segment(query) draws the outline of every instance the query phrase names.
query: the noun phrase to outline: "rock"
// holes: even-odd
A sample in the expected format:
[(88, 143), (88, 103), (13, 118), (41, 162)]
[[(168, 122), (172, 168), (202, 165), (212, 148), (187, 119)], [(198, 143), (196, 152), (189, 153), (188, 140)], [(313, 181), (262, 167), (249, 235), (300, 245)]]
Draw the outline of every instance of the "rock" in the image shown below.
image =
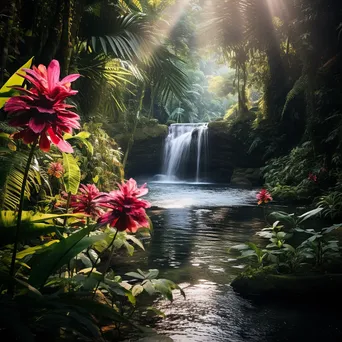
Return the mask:
[(243, 177), (234, 177), (232, 176), (230, 183), (230, 185), (246, 188), (248, 188), (248, 189), (252, 188), (252, 184), (247, 178)]
[(247, 185), (254, 186), (258, 186), (263, 184), (261, 171), (260, 168), (235, 168), (232, 175), (231, 180), (231, 184), (234, 185), (239, 185), (239, 183), (246, 183)]
[[(135, 134), (133, 144), (129, 153), (126, 168), (126, 177), (151, 176), (160, 173), (162, 166), (164, 147), (164, 142), (167, 135), (168, 129), (166, 125), (154, 124), (153, 123), (142, 127), (138, 127)], [(129, 137), (123, 134), (119, 134), (114, 137), (118, 142), (124, 151), (128, 145)]]
[(268, 274), (256, 271), (256, 274), (240, 274), (231, 284), (234, 290), (244, 296), (254, 296), (277, 297), (296, 299), (300, 298), (309, 300), (313, 298), (334, 297), (336, 296), (341, 297), (342, 295), (340, 290), (342, 286), (342, 274), (326, 274), (294, 275), (290, 275)]

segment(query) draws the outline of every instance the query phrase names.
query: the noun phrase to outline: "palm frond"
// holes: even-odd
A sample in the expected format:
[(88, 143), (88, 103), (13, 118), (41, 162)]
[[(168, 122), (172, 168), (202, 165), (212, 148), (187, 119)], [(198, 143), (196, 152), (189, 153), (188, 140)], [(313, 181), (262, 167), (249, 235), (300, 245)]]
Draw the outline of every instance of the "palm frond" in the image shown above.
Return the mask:
[[(28, 154), (17, 151), (13, 152), (9, 150), (8, 152), (0, 155), (1, 170), (0, 170), (1, 208), (9, 210), (16, 210), (19, 204), (20, 197), (26, 163), (28, 158)], [(36, 158), (34, 158), (29, 171), (28, 180), (25, 189), (25, 196), (30, 200), (32, 191), (39, 192), (42, 183), (39, 165)]]
[(80, 88), (78, 99), (83, 113), (86, 113), (99, 106), (100, 102), (100, 98), (97, 96), (99, 87), (101, 89), (110, 95), (110, 100), (113, 106), (114, 111), (121, 111), (125, 110), (124, 96), (124, 92), (127, 91), (127, 85), (133, 85), (131, 80), (133, 75), (132, 70), (134, 66), (128, 68), (129, 62), (123, 62), (118, 59), (113, 59), (103, 54), (98, 55), (94, 54), (89, 54), (81, 57), (78, 64), (78, 71), (84, 78)]
[(166, 103), (173, 95), (176, 99), (181, 100), (187, 97), (187, 91), (190, 87), (188, 79), (186, 75), (179, 66), (182, 62), (164, 47), (160, 47), (152, 56), (149, 65), (147, 74), (149, 74), (151, 80), (154, 85), (156, 94), (158, 94), (161, 102)]

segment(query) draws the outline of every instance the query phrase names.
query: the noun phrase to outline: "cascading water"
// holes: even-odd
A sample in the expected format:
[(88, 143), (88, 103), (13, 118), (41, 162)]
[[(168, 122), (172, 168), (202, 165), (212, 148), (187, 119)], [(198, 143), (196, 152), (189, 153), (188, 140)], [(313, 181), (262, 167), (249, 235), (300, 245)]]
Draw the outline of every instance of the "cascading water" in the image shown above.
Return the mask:
[[(193, 152), (197, 154), (195, 160), (196, 164), (195, 166), (196, 170), (194, 175), (188, 178), (193, 178), (199, 183), (201, 174), (205, 169), (207, 160), (208, 134), (208, 127), (206, 123), (193, 124), (187, 123), (189, 124), (173, 124), (169, 126), (169, 133), (166, 139), (165, 144), (163, 171), (167, 181), (173, 181), (182, 177), (182, 173), (188, 164), (189, 159), (192, 159), (191, 153)], [(197, 138), (195, 151), (192, 150), (193, 142)]]

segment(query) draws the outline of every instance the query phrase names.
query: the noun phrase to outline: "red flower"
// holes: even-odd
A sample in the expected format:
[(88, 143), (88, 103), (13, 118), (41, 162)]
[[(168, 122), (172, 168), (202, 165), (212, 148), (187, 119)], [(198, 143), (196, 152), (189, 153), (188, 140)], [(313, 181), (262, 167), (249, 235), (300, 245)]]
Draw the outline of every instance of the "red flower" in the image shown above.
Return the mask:
[(61, 178), (64, 172), (64, 169), (61, 163), (57, 162), (51, 162), (47, 171), (48, 174), (57, 178)]
[(63, 132), (72, 133), (72, 128), (79, 128), (79, 116), (70, 110), (73, 106), (65, 103), (65, 99), (70, 96), (74, 95), (78, 92), (71, 89), (71, 82), (75, 81), (81, 75), (77, 74), (72, 74), (59, 81), (60, 73), (60, 67), (58, 60), (52, 60), (47, 69), (44, 65), (34, 66), (33, 70), (29, 69), (23, 69), (27, 75), (20, 75), (32, 84), (32, 88), (29, 90), (17, 87), (16, 89), (22, 92), (23, 95), (11, 97), (5, 105), (5, 109), (8, 113), (10, 118), (9, 125), (15, 127), (21, 127), (24, 129), (14, 134), (14, 138), (21, 139), (27, 144), (34, 142), (39, 138), (39, 146), (41, 150), (48, 152), (50, 149), (50, 141), (58, 147), (62, 152), (73, 152), (71, 145), (63, 139)]
[(94, 201), (98, 203), (104, 208), (108, 208), (109, 210), (99, 218), (98, 223), (103, 224), (110, 224), (110, 226), (115, 227), (119, 231), (123, 231), (127, 230), (134, 233), (141, 227), (149, 227), (149, 223), (146, 214), (145, 209), (150, 207), (150, 202), (138, 198), (148, 193), (148, 190), (145, 184), (139, 188), (138, 188), (135, 180), (131, 178), (125, 183), (119, 185), (119, 190), (113, 191), (98, 197), (98, 199)]
[(311, 173), (309, 173), (308, 178), (310, 181), (317, 182), (317, 176)]
[[(95, 198), (102, 194), (94, 184), (86, 184), (88, 185), (81, 184), (78, 195), (71, 195), (70, 206), (73, 210), (74, 213), (84, 213), (91, 216), (93, 218), (100, 216), (102, 212), (98, 205), (94, 201)], [(65, 193), (63, 197), (67, 196)]]
[(268, 203), (268, 202), (273, 200), (273, 199), (270, 194), (266, 189), (262, 189), (256, 196), (256, 197), (258, 201), (258, 205), (262, 204), (263, 203)]

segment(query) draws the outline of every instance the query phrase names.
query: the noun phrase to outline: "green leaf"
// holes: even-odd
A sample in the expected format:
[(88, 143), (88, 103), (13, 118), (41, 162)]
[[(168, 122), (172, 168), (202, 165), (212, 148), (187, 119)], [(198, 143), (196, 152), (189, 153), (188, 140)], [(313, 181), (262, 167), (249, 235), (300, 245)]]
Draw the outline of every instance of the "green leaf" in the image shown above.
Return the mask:
[(284, 244), (283, 246), (288, 250), (293, 253), (295, 253), (295, 251), (296, 251), (294, 247), (288, 244)]
[[(65, 215), (53, 215), (38, 213), (34, 214), (28, 211), (23, 211), (22, 216), (22, 221), (19, 239), (20, 241), (56, 232), (56, 228), (57, 230), (66, 229), (62, 226), (56, 225), (53, 221), (54, 218), (59, 218)], [(17, 212), (12, 211), (2, 210), (0, 213), (0, 246), (6, 245), (14, 242), (15, 236), (15, 230), (17, 219)], [(73, 216), (76, 214), (70, 214), (69, 216)]]
[(127, 234), (126, 237), (127, 240), (130, 240), (140, 247), (143, 250), (145, 250), (143, 245), (141, 241), (139, 239), (132, 235)]
[(11, 96), (6, 96), (13, 91), (12, 87), (15, 86), (22, 86), (23, 83), (25, 79), (17, 74), (23, 75), (27, 74), (21, 69), (26, 68), (28, 69), (31, 68), (32, 62), (34, 57), (33, 57), (28, 61), (13, 74), (1, 88), (0, 91), (0, 109), (4, 106)]
[(322, 211), (324, 209), (320, 207), (305, 213), (300, 216), (297, 217), (302, 220), (298, 221), (301, 222), (303, 222), (308, 219), (316, 215)]
[(157, 278), (159, 274), (159, 270), (157, 269), (150, 269), (147, 275), (146, 276), (147, 279), (153, 279)]
[(150, 295), (154, 295), (156, 292), (156, 291), (150, 280), (145, 280), (142, 284), (143, 287), (146, 292)]
[(75, 158), (74, 158), (72, 154), (67, 153), (63, 153), (63, 166), (65, 170), (64, 177), (65, 188), (67, 193), (71, 193), (72, 195), (76, 195), (78, 191), (81, 179), (81, 174), (80, 169)]
[(71, 235), (67, 238), (51, 246), (43, 253), (35, 255), (30, 261), (30, 264), (32, 268), (28, 282), (33, 286), (39, 288), (43, 286), (49, 276), (53, 275), (56, 271), (71, 260), (75, 256), (95, 242), (104, 238), (104, 234), (90, 236), (86, 236), (91, 232), (92, 226), (81, 230)]
[(125, 241), (124, 240), (124, 245), (126, 248), (129, 255), (132, 256), (134, 253), (134, 246), (132, 246), (129, 242)]
[(126, 276), (138, 279), (144, 280), (145, 278), (146, 277), (136, 272), (129, 272), (125, 274)]
[(132, 291), (132, 295), (136, 297), (137, 296), (144, 291), (143, 285), (142, 287), (140, 284), (136, 284), (138, 285), (133, 286)]
[(82, 131), (75, 135), (74, 136), (68, 133), (64, 134), (63, 138), (66, 140), (75, 140), (77, 143), (77, 141), (85, 146), (91, 155), (93, 155), (94, 151), (94, 148), (92, 144), (87, 140), (91, 135), (91, 133), (84, 131)]
[(44, 244), (32, 247), (27, 248), (17, 253), (17, 259), (21, 259), (29, 255), (31, 255), (37, 253), (43, 252), (44, 250), (45, 249), (55, 243), (59, 242), (59, 240), (53, 240)]
[(294, 227), (295, 224), (295, 220), (293, 216), (293, 214), (289, 214), (285, 212), (273, 212), (268, 216), (271, 218), (282, 223), (287, 223)]

